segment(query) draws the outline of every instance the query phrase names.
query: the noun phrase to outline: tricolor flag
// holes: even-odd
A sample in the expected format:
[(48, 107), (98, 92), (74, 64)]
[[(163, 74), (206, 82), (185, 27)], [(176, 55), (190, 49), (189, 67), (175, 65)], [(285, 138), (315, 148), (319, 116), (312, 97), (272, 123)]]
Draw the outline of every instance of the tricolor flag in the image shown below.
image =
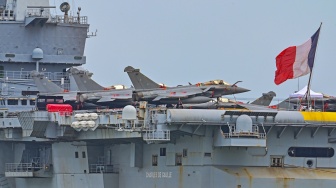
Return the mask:
[(277, 69), (275, 73), (275, 77), (274, 81), (276, 85), (278, 85), (284, 82), (288, 79), (291, 79), (306, 75), (311, 72), (313, 67), (314, 63), (315, 54), (321, 26), (319, 28), (309, 40), (303, 44), (299, 46), (292, 46), (287, 48), (280, 53), (276, 58), (276, 65)]

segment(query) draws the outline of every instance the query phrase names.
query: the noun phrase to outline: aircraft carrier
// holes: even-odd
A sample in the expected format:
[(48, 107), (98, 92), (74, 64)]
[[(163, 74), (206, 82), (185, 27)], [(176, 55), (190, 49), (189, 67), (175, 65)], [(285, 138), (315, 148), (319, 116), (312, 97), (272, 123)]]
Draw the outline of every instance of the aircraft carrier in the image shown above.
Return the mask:
[(336, 163), (334, 148), (336, 141), (336, 112), (279, 111), (275, 109), (247, 111), (210, 109), (173, 109), (149, 106), (147, 101), (141, 101), (137, 107), (129, 105), (119, 109), (98, 108), (89, 110), (73, 110), (72, 107), (52, 104), (46, 110), (38, 110), (36, 104), (40, 100), (36, 98), (38, 90), (31, 77), (31, 71), (35, 70), (43, 74), (65, 90), (73, 90), (67, 68), (85, 64), (84, 48), (86, 39), (95, 34), (88, 34), (89, 25), (85, 16), (81, 16), (79, 7), (77, 15), (73, 16), (68, 14), (70, 6), (67, 2), (60, 5), (63, 15), (52, 16), (50, 10), (58, 7), (50, 6), (49, 0), (0, 0), (0, 67), (1, 89), (0, 130), (0, 188), (71, 187), (95, 188), (168, 187), (250, 188), (255, 187), (334, 187), (336, 182)]

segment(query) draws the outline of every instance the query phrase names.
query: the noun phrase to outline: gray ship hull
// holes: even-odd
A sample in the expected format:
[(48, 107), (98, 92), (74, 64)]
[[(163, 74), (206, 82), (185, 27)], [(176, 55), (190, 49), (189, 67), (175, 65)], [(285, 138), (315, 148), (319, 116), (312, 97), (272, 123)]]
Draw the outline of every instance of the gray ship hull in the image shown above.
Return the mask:
[[(19, 115), (20, 127), (16, 128), (7, 127), (1, 131), (1, 147), (5, 152), (0, 153), (0, 166), (3, 182), (7, 183), (9, 187), (64, 187), (119, 187), (123, 188), (134, 187), (243, 187), (332, 187), (335, 183), (336, 163), (334, 152), (329, 153), (324, 156), (309, 156), (305, 157), (293, 156), (290, 148), (298, 147), (326, 148), (333, 151), (334, 138), (336, 137), (334, 123), (304, 122), (308, 116), (299, 112), (273, 112), (265, 116), (259, 112), (250, 113), (249, 116), (254, 123), (258, 122), (263, 124), (264, 132), (260, 126), (259, 133), (266, 132), (267, 137), (247, 137), (245, 133), (239, 137), (222, 137), (228, 131), (222, 127), (229, 122), (236, 122), (239, 128), (239, 118), (244, 112), (237, 112), (233, 117), (232, 112), (221, 110), (148, 110), (146, 114), (152, 114), (146, 122), (154, 122), (156, 130), (150, 137), (146, 131), (139, 131), (138, 126), (152, 126), (140, 121), (135, 123), (133, 128), (127, 126), (118, 113), (98, 113), (97, 126), (94, 130), (87, 130), (70, 127), (69, 123), (74, 122), (74, 116), (63, 116), (56, 113), (40, 112)], [(31, 166), (21, 172), (18, 166), (38, 158), (45, 165), (34, 171)], [(336, 117), (333, 113), (328, 113), (323, 120)], [(159, 135), (160, 130), (170, 130), (169, 134)], [(200, 112), (205, 113), (202, 118), (198, 116)], [(198, 123), (197, 118), (205, 120)]]

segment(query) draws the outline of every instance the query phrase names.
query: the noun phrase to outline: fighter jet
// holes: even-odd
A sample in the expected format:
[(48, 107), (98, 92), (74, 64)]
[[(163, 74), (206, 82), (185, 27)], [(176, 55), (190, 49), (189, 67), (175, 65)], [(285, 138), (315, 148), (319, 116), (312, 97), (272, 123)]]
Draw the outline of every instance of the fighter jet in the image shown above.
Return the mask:
[(207, 102), (211, 100), (211, 98), (217, 98), (226, 95), (241, 93), (249, 91), (248, 89), (243, 88), (236, 85), (238, 82), (232, 85), (227, 83), (222, 80), (213, 80), (208, 82), (186, 85), (187, 86), (168, 87), (159, 84), (150, 79), (146, 76), (141, 73), (139, 69), (135, 69), (129, 66), (124, 69), (124, 72), (127, 72), (136, 91), (137, 100), (146, 100), (152, 102), (158, 101), (164, 103), (170, 101), (176, 101), (177, 99), (179, 103), (202, 103)]
[(142, 101), (140, 100), (148, 101), (152, 104), (177, 104), (180, 102), (194, 103), (205, 102), (211, 100), (209, 97), (199, 96), (204, 91), (199, 88), (191, 88), (187, 90), (186, 89), (174, 88), (167, 89), (163, 88), (157, 89), (149, 89), (138, 91), (134, 89), (123, 89), (125, 88), (117, 89), (113, 89), (117, 86), (113, 86), (109, 88), (105, 88), (100, 85), (93, 80), (91, 78), (92, 73), (87, 71), (72, 67), (74, 68), (69, 69), (70, 79), (74, 80), (79, 90), (84, 91), (92, 91), (98, 89), (104, 88), (104, 91), (95, 91), (92, 93), (83, 92), (79, 92), (79, 98), (80, 102), (97, 100), (97, 103), (110, 101), (110, 96), (106, 97), (105, 98), (105, 94), (110, 92), (117, 93), (121, 93), (120, 97), (121, 96), (126, 96), (125, 99), (132, 99), (132, 95), (134, 101)]
[(46, 78), (44, 74), (34, 71), (33, 70), (30, 74), (36, 85), (39, 92), (37, 101), (36, 105), (39, 110), (46, 110), (46, 105), (52, 103), (52, 104), (57, 103), (61, 104), (62, 103), (70, 104), (75, 109), (94, 109), (98, 107), (99, 106), (89, 103), (81, 103), (83, 104), (78, 103), (77, 96), (77, 92), (70, 92), (65, 90)]
[(64, 102), (75, 105), (80, 104), (81, 106), (85, 106), (90, 105), (90, 108), (93, 104), (97, 107), (101, 106), (102, 107), (106, 106), (116, 108), (125, 106), (129, 104), (133, 104), (132, 97), (132, 90), (105, 90), (91, 91), (87, 90), (83, 91), (72, 91), (68, 92), (64, 90), (54, 83), (46, 78), (43, 74), (33, 71), (31, 75), (40, 93), (39, 96), (62, 96)]
[[(328, 96), (324, 95), (323, 98), (314, 98), (310, 99), (310, 104), (311, 110), (320, 111), (328, 111), (332, 112), (336, 111), (336, 98), (331, 96)], [(308, 102), (306, 98), (288, 98), (281, 103), (277, 105), (275, 105), (275, 108), (286, 108), (292, 110), (309, 110), (308, 107)]]
[(226, 98), (218, 98), (221, 100), (216, 100), (214, 99), (206, 103), (196, 104), (183, 104), (183, 108), (198, 109), (218, 109), (222, 108), (229, 109), (249, 109), (249, 110), (262, 108), (260, 109), (267, 109), (267, 108), (271, 103), (273, 99), (276, 95), (275, 92), (271, 91), (267, 93), (263, 93), (261, 97), (250, 103), (246, 103), (234, 101), (231, 100)]
[(68, 70), (70, 79), (71, 79), (75, 82), (77, 87), (79, 91), (77, 91), (77, 97), (80, 103), (88, 102), (105, 106), (116, 107), (122, 107), (133, 104), (133, 100), (132, 96), (133, 92), (133, 89), (116, 89), (113, 87), (106, 88), (98, 84), (98, 83), (91, 79), (92, 74), (88, 71), (81, 69), (77, 67), (73, 67)]

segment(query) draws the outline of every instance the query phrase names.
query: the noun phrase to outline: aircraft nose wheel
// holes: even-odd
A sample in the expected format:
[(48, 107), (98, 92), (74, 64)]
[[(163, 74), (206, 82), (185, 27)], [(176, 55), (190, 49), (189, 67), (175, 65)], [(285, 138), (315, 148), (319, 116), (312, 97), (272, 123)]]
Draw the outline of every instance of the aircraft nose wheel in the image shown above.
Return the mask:
[(180, 97), (177, 105), (178, 110), (179, 109), (183, 109), (183, 105), (181, 99), (180, 101)]

